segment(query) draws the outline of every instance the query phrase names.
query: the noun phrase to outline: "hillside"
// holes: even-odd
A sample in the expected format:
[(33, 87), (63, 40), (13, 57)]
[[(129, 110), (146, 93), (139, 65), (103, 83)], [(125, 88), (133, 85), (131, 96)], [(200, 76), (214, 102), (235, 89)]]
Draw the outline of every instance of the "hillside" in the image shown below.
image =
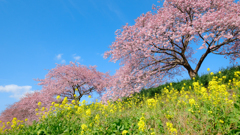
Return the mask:
[[(41, 105), (36, 112), (39, 115), (40, 121), (29, 125), (22, 121), (18, 121), (17, 118), (7, 124), (1, 124), (3, 125), (7, 125), (0, 129), (0, 133), (5, 134), (60, 134), (64, 135), (77, 134), (91, 135), (114, 134), (118, 135), (123, 134), (129, 135), (136, 134), (149, 134), (153, 135), (168, 134), (238, 134), (240, 131), (240, 111), (239, 107), (240, 99), (240, 66), (235, 67), (229, 67), (226, 69), (222, 69), (217, 73), (213, 73), (210, 71), (206, 74), (195, 78), (191, 80), (184, 80), (177, 82), (168, 83), (155, 88), (146, 89), (132, 95), (132, 97), (124, 97), (121, 101), (111, 102), (107, 105), (96, 103), (90, 105), (86, 105), (83, 102), (79, 107), (74, 103), (69, 105), (65, 103), (59, 104), (53, 103), (52, 109), (41, 108)], [(6, 130), (3, 128), (12, 126), (10, 130)], [(57, 110), (57, 115), (52, 114)]]

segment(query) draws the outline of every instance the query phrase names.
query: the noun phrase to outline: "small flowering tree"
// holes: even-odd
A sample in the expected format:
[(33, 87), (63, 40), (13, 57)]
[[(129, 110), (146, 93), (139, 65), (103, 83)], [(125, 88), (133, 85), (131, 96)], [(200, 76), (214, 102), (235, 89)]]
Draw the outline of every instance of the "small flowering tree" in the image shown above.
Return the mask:
[[(168, 79), (172, 78), (177, 75), (181, 75), (182, 72), (187, 70), (191, 79), (196, 76), (203, 62), (209, 54), (214, 54), (223, 55), (230, 58), (230, 62), (235, 62), (236, 59), (240, 57), (240, 2), (236, 3), (232, 0), (165, 0), (162, 8), (154, 6), (153, 7), (156, 13), (147, 12), (146, 14), (143, 14), (134, 21), (136, 22), (132, 27), (127, 24), (121, 29), (116, 31), (116, 40), (110, 47), (111, 50), (106, 52), (103, 57), (107, 58), (110, 57), (112, 62), (120, 61), (122, 67), (117, 74), (119, 75), (115, 81), (114, 85), (119, 84), (113, 88), (104, 97), (116, 96), (116, 94), (128, 95), (134, 91), (139, 91), (143, 83), (148, 84), (160, 84), (164, 82), (163, 78)], [(191, 44), (200, 40), (203, 42), (199, 49), (204, 49), (204, 52), (199, 60), (193, 58), (194, 51)], [(133, 87), (135, 87), (122, 92), (118, 89)], [(195, 63), (196, 65), (195, 69), (191, 66), (189, 62)]]
[[(89, 95), (93, 92), (96, 91), (101, 96), (102, 92), (108, 84), (108, 81), (110, 77), (107, 73), (102, 73), (97, 71), (95, 66), (93, 66), (87, 67), (79, 64), (77, 65), (71, 61), (69, 65), (59, 65), (54, 69), (50, 70), (45, 79), (34, 79), (41, 82), (37, 84), (39, 85), (43, 85), (43, 87), (42, 91), (53, 97), (54, 96), (60, 95), (62, 97), (67, 97), (70, 103), (73, 100), (80, 101), (81, 97), (84, 95)], [(62, 98), (59, 102), (63, 102)]]

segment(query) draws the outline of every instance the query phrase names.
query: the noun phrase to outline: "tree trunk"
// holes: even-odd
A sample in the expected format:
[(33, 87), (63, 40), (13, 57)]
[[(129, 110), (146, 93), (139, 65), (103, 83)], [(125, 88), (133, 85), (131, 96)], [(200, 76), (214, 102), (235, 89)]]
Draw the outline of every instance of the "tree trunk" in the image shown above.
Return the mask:
[(195, 78), (198, 74), (197, 73), (197, 71), (193, 70), (189, 64), (187, 62), (184, 66), (188, 71), (188, 73), (191, 79), (193, 79), (194, 76)]
[(191, 79), (194, 79), (192, 78), (197, 76), (197, 75), (196, 71), (195, 73), (194, 70), (190, 69), (192, 70), (188, 70), (188, 73)]

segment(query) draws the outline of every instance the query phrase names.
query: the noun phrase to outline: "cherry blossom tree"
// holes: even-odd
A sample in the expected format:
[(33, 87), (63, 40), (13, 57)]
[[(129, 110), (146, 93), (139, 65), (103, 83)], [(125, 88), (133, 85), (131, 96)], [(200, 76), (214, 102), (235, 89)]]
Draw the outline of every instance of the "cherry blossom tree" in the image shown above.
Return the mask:
[[(104, 91), (106, 86), (108, 85), (108, 81), (110, 77), (108, 73), (103, 73), (96, 70), (96, 66), (92, 66), (88, 67), (81, 65), (78, 62), (78, 65), (72, 62), (71, 61), (69, 65), (59, 65), (54, 69), (50, 70), (45, 79), (34, 79), (41, 82), (37, 84), (39, 85), (43, 85), (42, 90), (44, 92), (51, 96), (55, 96), (60, 95), (61, 97), (67, 97), (69, 102), (73, 100), (80, 101), (81, 97), (85, 95), (91, 95), (95, 90), (101, 97), (102, 95), (102, 91)], [(63, 98), (58, 101), (63, 102)]]
[[(50, 107), (52, 102), (56, 102), (57, 100), (49, 95), (40, 91), (34, 91), (33, 93), (29, 93), (25, 94), (26, 95), (19, 100), (21, 101), (16, 102), (12, 105), (9, 105), (2, 113), (1, 111), (0, 119), (3, 123), (4, 122), (12, 121), (15, 116), (18, 120), (22, 120), (25, 121), (25, 119), (28, 119), (28, 123), (31, 124), (34, 120), (38, 121), (39, 120), (37, 115), (35, 114), (37, 113), (35, 109), (39, 108), (39, 110), (43, 107), (48, 108)], [(39, 102), (41, 102), (41, 106), (38, 105)], [(11, 127), (6, 127), (9, 128)]]
[[(78, 67), (75, 63), (70, 62), (70, 65), (59, 65), (54, 69), (50, 70), (45, 79), (35, 79), (36, 81), (40, 81), (39, 85), (43, 85), (43, 89), (39, 91), (36, 91), (32, 93), (28, 93), (17, 102), (12, 105), (8, 106), (7, 109), (2, 112), (0, 116), (0, 120), (3, 122), (13, 121), (12, 120), (15, 116), (19, 120), (23, 120), (28, 119), (30, 125), (34, 120), (38, 121), (39, 119), (37, 115), (35, 109), (39, 108), (39, 110), (44, 107), (49, 109), (53, 102), (58, 103), (62, 102), (62, 100), (58, 100), (54, 97), (58, 95), (64, 97), (68, 97), (69, 102), (74, 99), (79, 101), (83, 95), (91, 95), (92, 92), (96, 91), (101, 96), (103, 90), (107, 87), (110, 80), (110, 76), (106, 73), (102, 73), (97, 71), (95, 66), (86, 67), (79, 64), (78, 63)], [(41, 102), (41, 106), (38, 105), (39, 102)], [(76, 95), (74, 98), (74, 93)]]
[[(240, 42), (240, 3), (236, 3), (232, 0), (165, 0), (162, 7), (153, 5), (154, 13), (150, 12), (143, 14), (135, 20), (135, 23), (132, 27), (127, 24), (120, 29), (116, 31), (116, 41), (112, 43), (109, 51), (105, 52), (104, 57), (109, 59), (114, 62), (120, 61), (121, 68), (118, 72), (115, 83), (116, 85), (118, 81), (118, 86), (112, 86), (110, 91), (104, 97), (112, 96), (115, 97), (114, 92), (120, 94), (119, 88), (134, 86), (135, 87), (121, 93), (124, 95), (128, 95), (134, 91), (139, 91), (143, 83), (151, 85), (155, 83), (158, 84), (163, 82), (162, 78), (171, 78), (182, 73), (187, 70), (190, 78), (196, 77), (203, 62), (209, 54), (225, 55), (225, 58), (230, 58), (230, 62), (236, 62), (236, 59), (239, 58)], [(197, 43), (200, 39), (203, 43), (199, 48), (205, 50), (200, 59), (198, 60), (193, 57), (193, 54), (197, 52), (193, 48), (193, 42)], [(197, 67), (193, 68), (190, 64), (190, 62), (195, 63)]]

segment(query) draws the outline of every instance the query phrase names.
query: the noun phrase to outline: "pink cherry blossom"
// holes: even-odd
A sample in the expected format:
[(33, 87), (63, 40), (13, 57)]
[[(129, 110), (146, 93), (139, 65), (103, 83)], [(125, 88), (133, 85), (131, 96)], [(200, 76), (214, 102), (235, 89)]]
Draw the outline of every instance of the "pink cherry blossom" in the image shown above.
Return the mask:
[[(104, 57), (106, 58), (110, 57), (110, 61), (114, 62), (119, 61), (122, 66), (117, 72), (110, 88), (108, 88), (109, 91), (103, 96), (105, 101), (110, 98), (115, 100), (120, 97), (129, 95), (134, 92), (138, 92), (143, 86), (150, 87), (164, 82), (168, 79), (181, 74), (185, 70), (187, 70), (190, 77), (192, 78), (196, 76), (204, 60), (210, 53), (224, 55), (230, 58), (230, 62), (235, 62), (236, 59), (240, 57), (240, 47), (239, 43), (240, 39), (240, 2), (236, 3), (232, 0), (165, 0), (162, 7), (152, 6), (156, 13), (148, 12), (142, 15), (135, 20), (135, 24), (131, 26), (127, 24), (120, 29), (116, 31), (116, 40), (112, 44), (109, 51), (105, 52)], [(194, 59), (193, 55), (196, 51), (192, 49), (193, 45), (192, 41), (196, 42), (200, 40), (204, 42), (199, 49), (205, 48), (205, 51), (199, 60)], [(196, 64), (195, 70), (188, 62), (192, 62)]]
[(39, 102), (41, 102), (41, 107), (49, 108), (52, 102), (56, 102), (56, 99), (52, 97), (46, 93), (44, 93), (41, 91), (34, 91), (34, 93), (28, 93), (19, 101), (13, 104), (8, 106), (7, 109), (2, 112), (1, 111), (0, 119), (1, 121), (7, 123), (5, 122), (11, 121), (15, 117), (19, 120), (23, 120), (23, 121), (27, 118), (30, 124), (33, 120), (39, 121), (37, 120), (39, 120), (37, 115), (35, 114), (38, 113), (34, 110), (37, 108), (39, 108), (38, 103)]
[(103, 90), (104, 92), (106, 86), (108, 86), (108, 82), (111, 76), (107, 73), (103, 73), (96, 70), (96, 66), (91, 66), (87, 67), (79, 64), (79, 62), (77, 66), (75, 63), (71, 62), (70, 63), (69, 65), (57, 65), (57, 67), (49, 71), (50, 72), (46, 75), (45, 79), (36, 79), (36, 81), (40, 81), (41, 82), (37, 84), (43, 86), (41, 90), (51, 96), (55, 96), (59, 95), (62, 97), (68, 97), (70, 103), (74, 98), (74, 94), (77, 94), (76, 98), (79, 102), (83, 95), (91, 95), (95, 90), (101, 97), (102, 95)]

